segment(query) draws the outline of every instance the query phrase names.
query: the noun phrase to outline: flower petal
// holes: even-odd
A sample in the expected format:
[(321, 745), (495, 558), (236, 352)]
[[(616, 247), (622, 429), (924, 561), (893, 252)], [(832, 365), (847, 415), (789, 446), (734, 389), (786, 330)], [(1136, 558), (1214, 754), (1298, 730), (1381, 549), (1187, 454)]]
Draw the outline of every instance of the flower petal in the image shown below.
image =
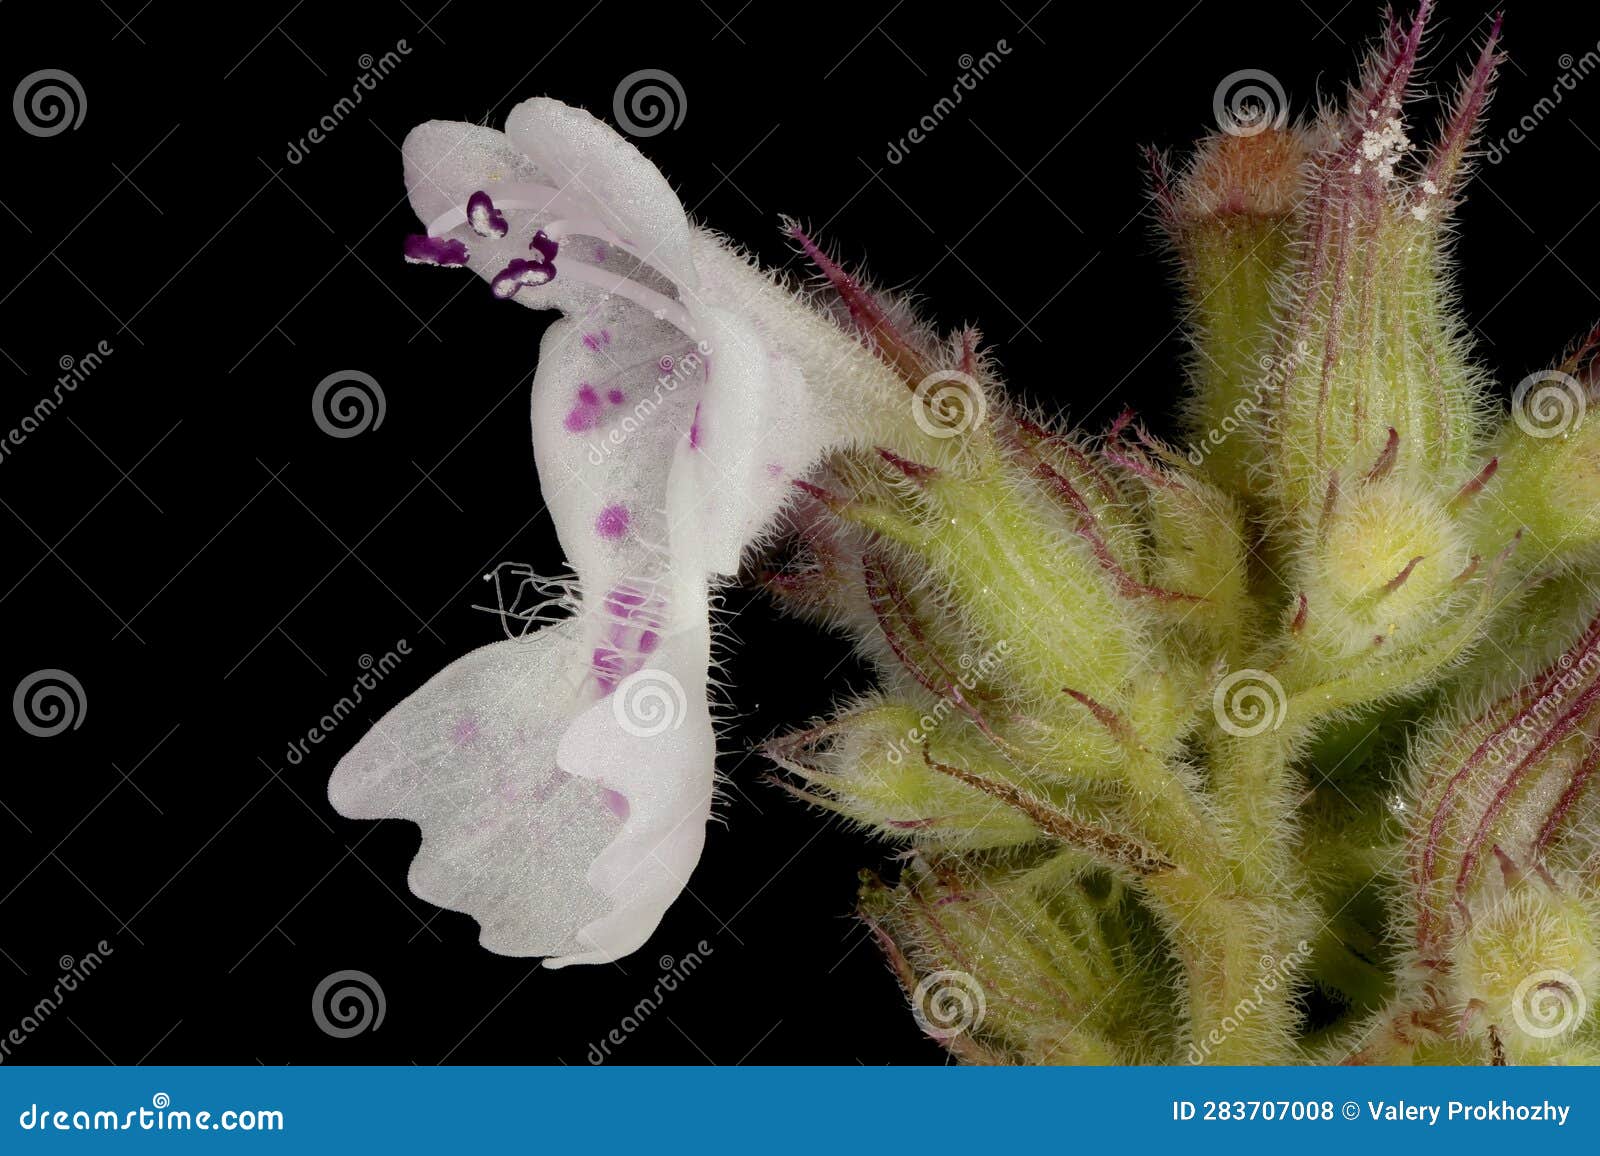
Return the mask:
[(661, 172), (629, 141), (586, 111), (546, 98), (534, 98), (518, 104), (507, 117), (506, 136), (560, 192), (563, 212), (584, 211), (678, 285), (694, 286), (697, 279), (690, 253), (690, 226), (681, 204)]
[(518, 642), (489, 646), (459, 661), (391, 713), (339, 764), (329, 789), (336, 807), (349, 816), (412, 818), (425, 832), (410, 880), (417, 895), (478, 917), (486, 947), (512, 954), (546, 954), (548, 966), (612, 960), (641, 946), (685, 885), (701, 854), (712, 795), (715, 749), (709, 706), (710, 584), (730, 573), (792, 494), (792, 484), (830, 447), (854, 440), (897, 445), (915, 427), (902, 383), (889, 368), (707, 231), (692, 229), (664, 177), (627, 141), (584, 111), (534, 99), (516, 107), (503, 134), (474, 125), (430, 121), (408, 135), (403, 150), (411, 203), (440, 252), (445, 243), (501, 295), (566, 314), (543, 335), (533, 393), (533, 442), (543, 495), (577, 580), (574, 618)]
[(462, 657), (392, 710), (338, 763), (328, 789), (334, 809), (349, 818), (406, 818), (420, 824), (423, 842), (407, 879), (413, 892), (427, 901), (472, 915), (482, 925), (481, 942), (489, 950), (508, 955), (557, 955), (585, 949), (578, 930), (606, 914), (612, 904), (587, 883), (588, 868), (623, 827), (600, 785), (557, 768), (557, 744), (584, 697), (570, 677), (579, 656), (576, 623), (563, 622), (522, 640), (497, 642)]
[[(492, 282), (516, 262), (549, 264), (549, 241), (561, 248), (555, 278), (515, 297), (530, 307), (575, 310), (635, 287), (671, 308), (679, 297), (678, 287), (695, 285), (688, 220), (662, 174), (630, 143), (587, 112), (541, 98), (518, 104), (508, 120), (510, 135), (472, 124), (434, 120), (412, 130), (402, 147), (409, 201), (431, 236), (461, 239), (470, 251), (469, 267)], [(477, 229), (491, 211), (505, 231)]]

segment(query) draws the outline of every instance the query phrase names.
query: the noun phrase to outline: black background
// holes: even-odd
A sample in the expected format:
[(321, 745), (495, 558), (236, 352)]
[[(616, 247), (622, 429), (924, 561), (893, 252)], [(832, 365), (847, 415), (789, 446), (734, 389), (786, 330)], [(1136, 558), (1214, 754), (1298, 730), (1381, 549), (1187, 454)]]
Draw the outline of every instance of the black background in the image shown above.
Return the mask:
[[(0, 11), (0, 82), (52, 67), (75, 75), (88, 99), (79, 128), (41, 139), (2, 122), (0, 368), (7, 430), (49, 392), (60, 362), (108, 341), (114, 352), (42, 427), (0, 461), (0, 682), (7, 693), (36, 669), (65, 668), (85, 687), (81, 726), (49, 739), (0, 726), (0, 1035), (53, 987), (59, 962), (108, 941), (114, 953), (6, 1062), (586, 1062), (586, 1054), (655, 984), (662, 961), (710, 944), (704, 965), (613, 1053), (616, 1062), (943, 1062), (943, 1052), (919, 1035), (876, 949), (851, 918), (857, 871), (892, 853), (822, 821), (765, 784), (751, 744), (864, 684), (846, 649), (736, 590), (728, 596), (732, 730), (722, 744), (728, 799), (691, 886), (646, 948), (618, 965), (551, 972), (480, 950), (473, 921), (420, 903), (403, 886), (416, 828), (343, 821), (325, 802), (327, 771), (371, 719), (353, 720), (297, 767), (285, 752), (354, 683), (362, 661), (408, 639), (413, 653), (381, 687), (370, 718), (500, 628), (479, 611), (482, 573), (501, 560), (560, 566), (532, 467), (527, 387), (545, 315), (495, 304), (479, 280), (402, 264), (399, 240), (416, 228), (404, 201), (398, 144), (412, 125), (434, 117), (500, 123), (517, 100), (548, 93), (608, 117), (620, 78), (642, 67), (672, 72), (687, 96), (683, 124), (641, 143), (695, 215), (783, 265), (776, 214), (799, 215), (843, 256), (921, 297), (941, 325), (979, 324), (1018, 391), (1079, 420), (1103, 425), (1126, 400), (1169, 429), (1182, 351), (1169, 272), (1149, 224), (1138, 146), (1180, 147), (1212, 123), (1212, 92), (1229, 72), (1259, 67), (1281, 79), (1297, 113), (1340, 91), (1380, 16), (1371, 2), (1070, 5), (925, 6), (911, 3), (453, 4), (209, 4), (7, 3)], [(1485, 358), (1509, 387), (1600, 315), (1593, 256), (1600, 251), (1600, 78), (1590, 76), (1480, 180), (1462, 216), (1463, 295)], [(1502, 136), (1600, 36), (1600, 12), (1526, 1), (1509, 6), (1509, 51), (1489, 136)], [(346, 1040), (321, 1032), (309, 1008), (318, 981), (347, 967), (371, 973), (387, 1000), (382, 1027)], [(382, 427), (336, 440), (311, 420), (313, 386), (345, 368), (371, 373), (387, 396)], [(1447, 2), (1431, 40), (1429, 90), (1454, 79), (1488, 29), (1483, 5)], [(378, 57), (404, 39), (411, 54), (297, 165), (285, 155)], [(900, 164), (885, 153), (998, 40), (1011, 54)]]

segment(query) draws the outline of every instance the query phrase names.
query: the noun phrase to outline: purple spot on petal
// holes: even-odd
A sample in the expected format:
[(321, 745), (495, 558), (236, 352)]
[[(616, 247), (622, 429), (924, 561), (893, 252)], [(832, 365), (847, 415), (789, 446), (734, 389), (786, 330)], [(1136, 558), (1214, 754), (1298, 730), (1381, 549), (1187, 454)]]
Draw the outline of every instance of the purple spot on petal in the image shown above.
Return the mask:
[(471, 716), (463, 716), (454, 726), (451, 737), (454, 745), (463, 746), (471, 743), (479, 736), (479, 726), (477, 720)]
[(614, 504), (605, 507), (597, 517), (595, 525), (596, 531), (601, 537), (614, 540), (622, 537), (628, 529), (630, 518), (628, 510), (620, 504)]
[(609, 254), (608, 246), (603, 243), (597, 243), (594, 252), (594, 260), (598, 263), (602, 263), (608, 258)]
[(508, 225), (503, 214), (495, 208), (491, 199), (487, 193), (480, 190), (473, 193), (468, 201), (466, 211), (469, 225), (481, 237), (505, 237), (508, 232)]
[(642, 613), (646, 598), (644, 594), (625, 586), (616, 588), (606, 595), (603, 603), (606, 612), (614, 618), (629, 622), (637, 613)]
[(468, 260), (468, 249), (464, 242), (456, 238), (436, 237), (418, 234), (408, 236), (404, 243), (404, 258), (409, 263), (448, 266), (465, 266)]
[(784, 469), (782, 465), (775, 463), (769, 463), (766, 468), (768, 474), (774, 478), (782, 476)]
[(700, 412), (700, 404), (697, 402), (689, 434), (689, 440), (691, 448), (698, 449), (700, 444), (701, 434), (699, 422)]
[(627, 798), (619, 793), (609, 788), (604, 788), (602, 794), (605, 803), (608, 808), (618, 819), (626, 821), (630, 812), (630, 808)]
[(577, 401), (565, 420), (565, 428), (571, 432), (582, 432), (596, 428), (601, 423), (601, 409), (599, 397), (594, 388), (584, 382), (577, 391)]
[(625, 397), (622, 390), (614, 388), (608, 391), (607, 397), (611, 404), (619, 406), (623, 404)]
[(659, 635), (652, 631), (645, 631), (639, 636), (637, 647), (641, 654), (648, 654), (654, 651), (659, 644)]

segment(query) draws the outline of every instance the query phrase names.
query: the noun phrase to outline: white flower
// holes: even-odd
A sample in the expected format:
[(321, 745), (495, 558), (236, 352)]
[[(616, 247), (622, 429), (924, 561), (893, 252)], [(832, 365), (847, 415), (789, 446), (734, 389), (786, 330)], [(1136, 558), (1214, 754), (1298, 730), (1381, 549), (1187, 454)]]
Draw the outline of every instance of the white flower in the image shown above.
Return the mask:
[(709, 593), (776, 516), (798, 479), (832, 446), (900, 438), (911, 418), (904, 384), (883, 362), (715, 237), (691, 224), (663, 176), (628, 142), (585, 111), (537, 98), (514, 108), (504, 134), (471, 124), (430, 122), (409, 134), (403, 152), (411, 203), (428, 234), (406, 242), (409, 261), (465, 265), (492, 284), (493, 295), (564, 313), (544, 334), (533, 391), (533, 446), (543, 495), (578, 583), (576, 615), (518, 640), (493, 643), (458, 660), (384, 718), (338, 765), (329, 787), (334, 807), (351, 818), (411, 818), (424, 834), (408, 880), (417, 896), (476, 917), (485, 947), (508, 955), (547, 955), (546, 966), (609, 961), (641, 947), (687, 882), (700, 857), (712, 797), (715, 743), (707, 696), (710, 651)]

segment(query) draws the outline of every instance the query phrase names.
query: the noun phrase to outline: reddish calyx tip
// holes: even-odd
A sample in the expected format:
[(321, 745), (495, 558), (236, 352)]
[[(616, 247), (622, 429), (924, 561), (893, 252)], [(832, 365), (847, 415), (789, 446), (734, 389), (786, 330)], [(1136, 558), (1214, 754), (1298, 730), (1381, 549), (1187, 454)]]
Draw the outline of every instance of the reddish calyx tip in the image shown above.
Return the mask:
[(797, 489), (825, 505), (830, 509), (836, 511), (843, 508), (846, 504), (845, 499), (815, 484), (799, 479), (793, 479), (790, 484)]
[(1122, 434), (1136, 419), (1136, 413), (1131, 406), (1125, 405), (1111, 424), (1107, 433), (1107, 438), (1114, 441), (1120, 438)]
[(912, 461), (884, 447), (876, 447), (876, 453), (886, 462), (906, 477), (916, 481), (921, 481), (937, 475), (939, 471), (936, 467)]
[(1400, 439), (1397, 429), (1391, 426), (1388, 430), (1386, 442), (1367, 477), (1367, 481), (1378, 481), (1389, 474), (1397, 461)]
[(929, 372), (921, 357), (893, 324), (883, 306), (852, 276), (833, 260), (796, 224), (791, 224), (787, 231), (826, 278), (845, 305), (863, 340), (912, 385), (920, 383)]
[(1480, 493), (1499, 470), (1499, 460), (1497, 456), (1490, 459), (1478, 473), (1460, 488), (1452, 500), (1452, 507), (1460, 506)]
[(1382, 590), (1384, 594), (1392, 593), (1400, 588), (1411, 576), (1418, 564), (1423, 560), (1425, 556), (1420, 555), (1410, 559), (1401, 571), (1386, 583)]
[(1493, 20), (1489, 35), (1474, 65), (1458, 92), (1454, 105), (1425, 171), (1436, 192), (1449, 196), (1458, 184), (1472, 143), (1477, 135), (1498, 67), (1506, 57), (1498, 50), (1504, 13), (1499, 13)]
[(1119, 739), (1127, 739), (1131, 737), (1132, 731), (1128, 723), (1116, 712), (1085, 693), (1065, 686), (1063, 692), (1087, 708), (1101, 725)]
[(961, 357), (961, 371), (971, 376), (976, 377), (978, 370), (976, 350), (981, 340), (981, 334), (976, 328), (968, 327), (962, 330), (961, 339), (962, 352)]
[(1499, 865), (1505, 884), (1509, 887), (1514, 886), (1522, 881), (1524, 874), (1520, 866), (1496, 843), (1491, 849)]
[(1335, 471), (1330, 474), (1319, 521), (1320, 531), (1325, 535), (1328, 526), (1337, 510), (1341, 493), (1339, 474)]

